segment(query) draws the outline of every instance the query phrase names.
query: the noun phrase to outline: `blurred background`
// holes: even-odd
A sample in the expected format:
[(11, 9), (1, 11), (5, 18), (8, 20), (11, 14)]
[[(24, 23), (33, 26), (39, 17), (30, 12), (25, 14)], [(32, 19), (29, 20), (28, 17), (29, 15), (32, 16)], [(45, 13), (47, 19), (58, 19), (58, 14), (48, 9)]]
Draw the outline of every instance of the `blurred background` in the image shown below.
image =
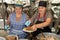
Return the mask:
[[(1, 32), (2, 30), (1, 35), (3, 32), (6, 33), (4, 30), (4, 28), (5, 22), (9, 15), (10, 14), (13, 12), (14, 12), (15, 8), (14, 10), (14, 5), (16, 2), (17, 1), (21, 1), (23, 4), (23, 10), (26, 14), (27, 12), (27, 15), (31, 18), (34, 14), (35, 13), (37, 12), (38, 5), (39, 1), (40, 1), (42, 0), (0, 0), (0, 30)], [(52, 32), (58, 34), (60, 34), (60, 0), (43, 0), (43, 1), (47, 1), (48, 2), (47, 9), (51, 10), (51, 14), (53, 15), (53, 20), (50, 26)]]

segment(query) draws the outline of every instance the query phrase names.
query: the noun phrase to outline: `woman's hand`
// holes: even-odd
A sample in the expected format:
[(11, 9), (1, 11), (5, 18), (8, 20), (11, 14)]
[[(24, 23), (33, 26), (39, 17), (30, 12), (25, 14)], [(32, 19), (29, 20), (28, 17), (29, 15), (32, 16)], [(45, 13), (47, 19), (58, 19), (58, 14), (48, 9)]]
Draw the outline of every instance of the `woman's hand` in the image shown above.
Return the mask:
[(37, 30), (36, 24), (35, 26), (34, 24), (31, 28), (35, 31)]

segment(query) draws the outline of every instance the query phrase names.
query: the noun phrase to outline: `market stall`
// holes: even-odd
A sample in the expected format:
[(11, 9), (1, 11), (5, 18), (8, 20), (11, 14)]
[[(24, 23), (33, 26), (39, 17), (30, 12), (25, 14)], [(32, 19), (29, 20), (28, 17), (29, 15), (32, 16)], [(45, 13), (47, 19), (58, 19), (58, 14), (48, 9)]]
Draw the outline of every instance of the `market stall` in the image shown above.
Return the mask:
[[(52, 0), (6, 0), (6, 1), (5, 0), (0, 0), (0, 40), (50, 40), (51, 39), (51, 40), (60, 40), (60, 1), (54, 0), (52, 1)], [(50, 31), (47, 29), (46, 30), (50, 32), (43, 32), (43, 30), (40, 30), (40, 33), (38, 32), (39, 34), (37, 36), (33, 36), (34, 33), (34, 35), (37, 34), (35, 33), (36, 30), (34, 30), (32, 29), (33, 27), (32, 26), (34, 25), (34, 26), (37, 25), (36, 23), (36, 20), (38, 20), (38, 19), (40, 20), (39, 17), (37, 15), (38, 15), (38, 10), (39, 8), (38, 7), (40, 7), (42, 5), (43, 7), (46, 7), (46, 9), (48, 9), (48, 11), (46, 12), (51, 13), (52, 15), (51, 17), (52, 17), (52, 21), (51, 21), (51, 24), (49, 25), (49, 28), (51, 29)], [(15, 34), (14, 33), (12, 34), (11, 35), (9, 34), (11, 29), (10, 29), (10, 25), (9, 25), (6, 23), (8, 19), (10, 14), (11, 14), (17, 10), (15, 8), (19, 8), (16, 6), (16, 4), (23, 4), (23, 9), (22, 9), (24, 13), (25, 13), (23, 17), (20, 14), (18, 16), (17, 15), (14, 15), (12, 16), (12, 15), (11, 15), (11, 18), (12, 18), (11, 20), (14, 20), (12, 21), (13, 26), (16, 26), (16, 28), (11, 30), (14, 30), (13, 32), (15, 32), (16, 30), (15, 29), (17, 29), (18, 28), (17, 32), (16, 32), (17, 34)], [(21, 31), (19, 31), (20, 29), (19, 29), (20, 27), (17, 27), (17, 26), (22, 26), (22, 25), (26, 26), (24, 28), (21, 27), (23, 29), (23, 32), (28, 33), (28, 36), (25, 38), (21, 38), (20, 35), (18, 35), (19, 33), (18, 32), (21, 32), (22, 33), (22, 32), (21, 32), (22, 30)], [(22, 17), (22, 20), (20, 20), (19, 18), (16, 18), (19, 19), (20, 21), (17, 22), (17, 23), (13, 21), (16, 21), (13, 16), (16, 16), (19, 17), (20, 16)], [(42, 4), (39, 5), (39, 3), (40, 1), (44, 1), (47, 2), (47, 7), (45, 5), (44, 6)], [(25, 14), (27, 14), (29, 16), (29, 20), (27, 20), (27, 21), (25, 20), (26, 19), (25, 16), (27, 16)], [(50, 14), (49, 15), (47, 15), (47, 19), (49, 17)], [(20, 6), (22, 8), (22, 5), (17, 5)], [(39, 27), (38, 28), (36, 27), (37, 29), (39, 29)], [(41, 29), (44, 29), (44, 28), (41, 28)], [(19, 22), (21, 22), (20, 24)], [(25, 21), (26, 21), (26, 24)], [(45, 24), (46, 25), (47, 23)], [(24, 36), (25, 34), (23, 35)], [(18, 13), (20, 13), (18, 12)], [(44, 22), (46, 22), (44, 21)], [(39, 24), (38, 25), (39, 26)], [(33, 32), (35, 32), (33, 33)], [(41, 11), (41, 10), (40, 10)], [(45, 16), (44, 16), (45, 17)], [(37, 19), (36, 19), (37, 18)], [(22, 20), (23, 20), (23, 21)], [(30, 21), (31, 20), (31, 21)], [(43, 20), (42, 20), (43, 21)], [(21, 21), (22, 21), (22, 22)], [(13, 24), (14, 23), (14, 24)], [(18, 24), (17, 23), (18, 23)], [(21, 24), (21, 25), (20, 25)], [(17, 26), (16, 26), (17, 25)], [(41, 25), (42, 26), (42, 25)], [(31, 27), (32, 27), (32, 28)], [(38, 30), (39, 31), (39, 30)], [(14, 35), (13, 35), (14, 34)]]

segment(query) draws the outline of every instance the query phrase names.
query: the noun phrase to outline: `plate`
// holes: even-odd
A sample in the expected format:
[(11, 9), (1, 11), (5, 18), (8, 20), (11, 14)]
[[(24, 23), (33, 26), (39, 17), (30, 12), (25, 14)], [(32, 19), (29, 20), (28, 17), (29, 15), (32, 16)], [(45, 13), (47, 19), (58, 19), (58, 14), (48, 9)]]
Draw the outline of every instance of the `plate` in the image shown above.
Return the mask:
[(27, 39), (18, 39), (21, 40), (29, 40)]
[(26, 30), (26, 28), (24, 28), (23, 31), (28, 32), (35, 32), (32, 30)]
[(0, 40), (6, 40), (6, 38), (2, 37), (0, 37)]

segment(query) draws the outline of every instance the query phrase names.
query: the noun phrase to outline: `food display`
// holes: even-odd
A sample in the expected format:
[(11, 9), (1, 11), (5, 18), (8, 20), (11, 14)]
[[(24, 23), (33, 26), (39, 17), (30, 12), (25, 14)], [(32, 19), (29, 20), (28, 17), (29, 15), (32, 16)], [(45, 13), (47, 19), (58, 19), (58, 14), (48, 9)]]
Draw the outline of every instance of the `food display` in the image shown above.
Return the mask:
[(9, 40), (18, 40), (16, 36), (10, 35), (11, 36), (7, 36), (6, 39)]
[(32, 32), (32, 28), (30, 27), (26, 27), (25, 29), (29, 31), (31, 30)]
[(28, 32), (33, 32), (34, 31), (31, 27), (27, 27), (23, 29), (23, 31)]

